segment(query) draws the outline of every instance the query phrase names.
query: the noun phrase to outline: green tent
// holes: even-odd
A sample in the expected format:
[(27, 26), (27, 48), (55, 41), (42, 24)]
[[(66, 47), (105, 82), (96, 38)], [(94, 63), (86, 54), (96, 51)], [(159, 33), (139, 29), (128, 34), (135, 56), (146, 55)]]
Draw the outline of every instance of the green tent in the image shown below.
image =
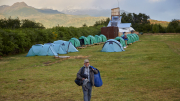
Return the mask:
[(80, 47), (81, 45), (80, 46), (80, 41), (76, 38), (72, 38), (68, 41), (70, 41), (74, 47)]
[(96, 42), (95, 38), (91, 35), (90, 35), (87, 37), (89, 44), (93, 44), (96, 43)]
[(134, 37), (135, 35), (138, 42), (139, 39), (139, 36), (137, 34), (133, 33)]
[(136, 41), (136, 37), (132, 34), (130, 34), (133, 39), (133, 43), (134, 42)]
[(102, 34), (100, 36), (102, 40), (102, 42), (106, 42), (107, 40), (106, 36)]
[(137, 37), (135, 36), (137, 35), (131, 34), (136, 42), (137, 41), (138, 41)]
[(131, 42), (131, 43), (135, 42), (135, 41), (134, 37), (130, 34), (127, 34), (128, 38), (129, 36), (128, 41), (130, 38)]
[[(133, 43), (132, 40), (132, 38), (130, 36), (126, 35), (128, 39), (127, 44)], [(122, 38), (124, 35), (121, 35)]]
[(115, 38), (115, 40), (119, 41), (122, 46), (125, 47), (126, 47), (126, 46), (125, 42), (123, 38), (118, 36), (118, 37)]
[(94, 36), (97, 43), (103, 42), (100, 40), (102, 40), (100, 36), (96, 35)]
[(88, 45), (89, 43), (88, 39), (84, 36), (82, 36), (79, 38), (80, 44), (81, 45)]

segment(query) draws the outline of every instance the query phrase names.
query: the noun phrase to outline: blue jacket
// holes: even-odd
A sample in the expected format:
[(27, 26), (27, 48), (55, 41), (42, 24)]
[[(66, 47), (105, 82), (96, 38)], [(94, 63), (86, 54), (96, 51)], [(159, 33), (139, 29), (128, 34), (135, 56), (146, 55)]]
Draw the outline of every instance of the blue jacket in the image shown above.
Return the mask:
[[(128, 38), (126, 39), (124, 38), (124, 34), (122, 37), (124, 40), (128, 40)], [(126, 34), (126, 36), (127, 36), (127, 35)]]

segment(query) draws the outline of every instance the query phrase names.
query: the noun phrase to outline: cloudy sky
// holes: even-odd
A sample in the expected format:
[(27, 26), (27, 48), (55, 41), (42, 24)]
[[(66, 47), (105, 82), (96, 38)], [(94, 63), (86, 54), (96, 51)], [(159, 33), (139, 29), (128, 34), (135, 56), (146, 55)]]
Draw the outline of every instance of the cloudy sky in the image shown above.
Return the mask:
[(137, 13), (135, 14), (141, 13), (145, 13), (145, 14), (150, 16), (151, 20), (152, 19), (163, 21), (170, 21), (173, 19), (180, 19), (180, 0), (0, 0), (0, 5), (7, 5), (11, 6), (12, 5), (16, 2), (24, 2), (28, 5), (37, 8), (49, 8), (60, 11), (67, 8), (91, 8), (104, 9), (108, 9), (115, 8), (119, 6), (121, 10), (124, 10), (131, 13)]

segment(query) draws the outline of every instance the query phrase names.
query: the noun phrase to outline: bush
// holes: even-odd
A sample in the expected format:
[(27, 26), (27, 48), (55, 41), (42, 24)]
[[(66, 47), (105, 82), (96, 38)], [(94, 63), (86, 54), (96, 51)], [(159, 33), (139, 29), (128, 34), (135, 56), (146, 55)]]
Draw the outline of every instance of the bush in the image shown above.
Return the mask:
[(10, 17), (8, 19), (4, 18), (6, 19), (1, 19), (0, 22), (0, 28), (7, 28), (11, 29), (20, 28), (20, 23), (21, 25), (19, 18), (13, 19)]
[(167, 30), (168, 33), (178, 33), (179, 32), (180, 22), (179, 20), (173, 19), (168, 25), (166, 30)]
[(41, 23), (37, 23), (29, 20), (27, 19), (23, 20), (22, 21), (21, 28), (45, 28)]
[(154, 24), (152, 28), (153, 33), (159, 33), (159, 25), (155, 24)]

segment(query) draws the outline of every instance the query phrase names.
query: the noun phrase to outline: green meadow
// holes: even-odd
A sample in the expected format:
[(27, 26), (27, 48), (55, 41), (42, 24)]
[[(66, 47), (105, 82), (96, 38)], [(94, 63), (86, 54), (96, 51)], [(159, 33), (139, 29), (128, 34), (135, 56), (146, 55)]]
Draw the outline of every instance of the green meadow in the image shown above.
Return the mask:
[[(90, 61), (90, 65), (94, 66), (96, 68), (100, 71), (103, 82), (103, 86), (99, 87), (93, 87), (92, 96), (92, 101), (180, 101), (180, 34), (167, 35), (151, 35), (145, 34), (143, 35), (139, 35), (140, 41), (134, 43), (126, 48), (124, 52), (118, 52), (110, 53), (100, 52), (102, 48), (103, 44), (85, 48), (86, 49), (78, 49), (80, 52), (70, 53), (61, 56), (87, 56)], [(84, 59), (70, 59), (64, 60), (56, 59), (52, 56), (43, 56), (25, 57), (27, 53), (22, 54), (5, 57), (0, 58), (0, 101), (83, 101), (83, 94), (81, 86), (77, 86), (74, 82), (76, 75), (78, 71), (83, 65)]]

